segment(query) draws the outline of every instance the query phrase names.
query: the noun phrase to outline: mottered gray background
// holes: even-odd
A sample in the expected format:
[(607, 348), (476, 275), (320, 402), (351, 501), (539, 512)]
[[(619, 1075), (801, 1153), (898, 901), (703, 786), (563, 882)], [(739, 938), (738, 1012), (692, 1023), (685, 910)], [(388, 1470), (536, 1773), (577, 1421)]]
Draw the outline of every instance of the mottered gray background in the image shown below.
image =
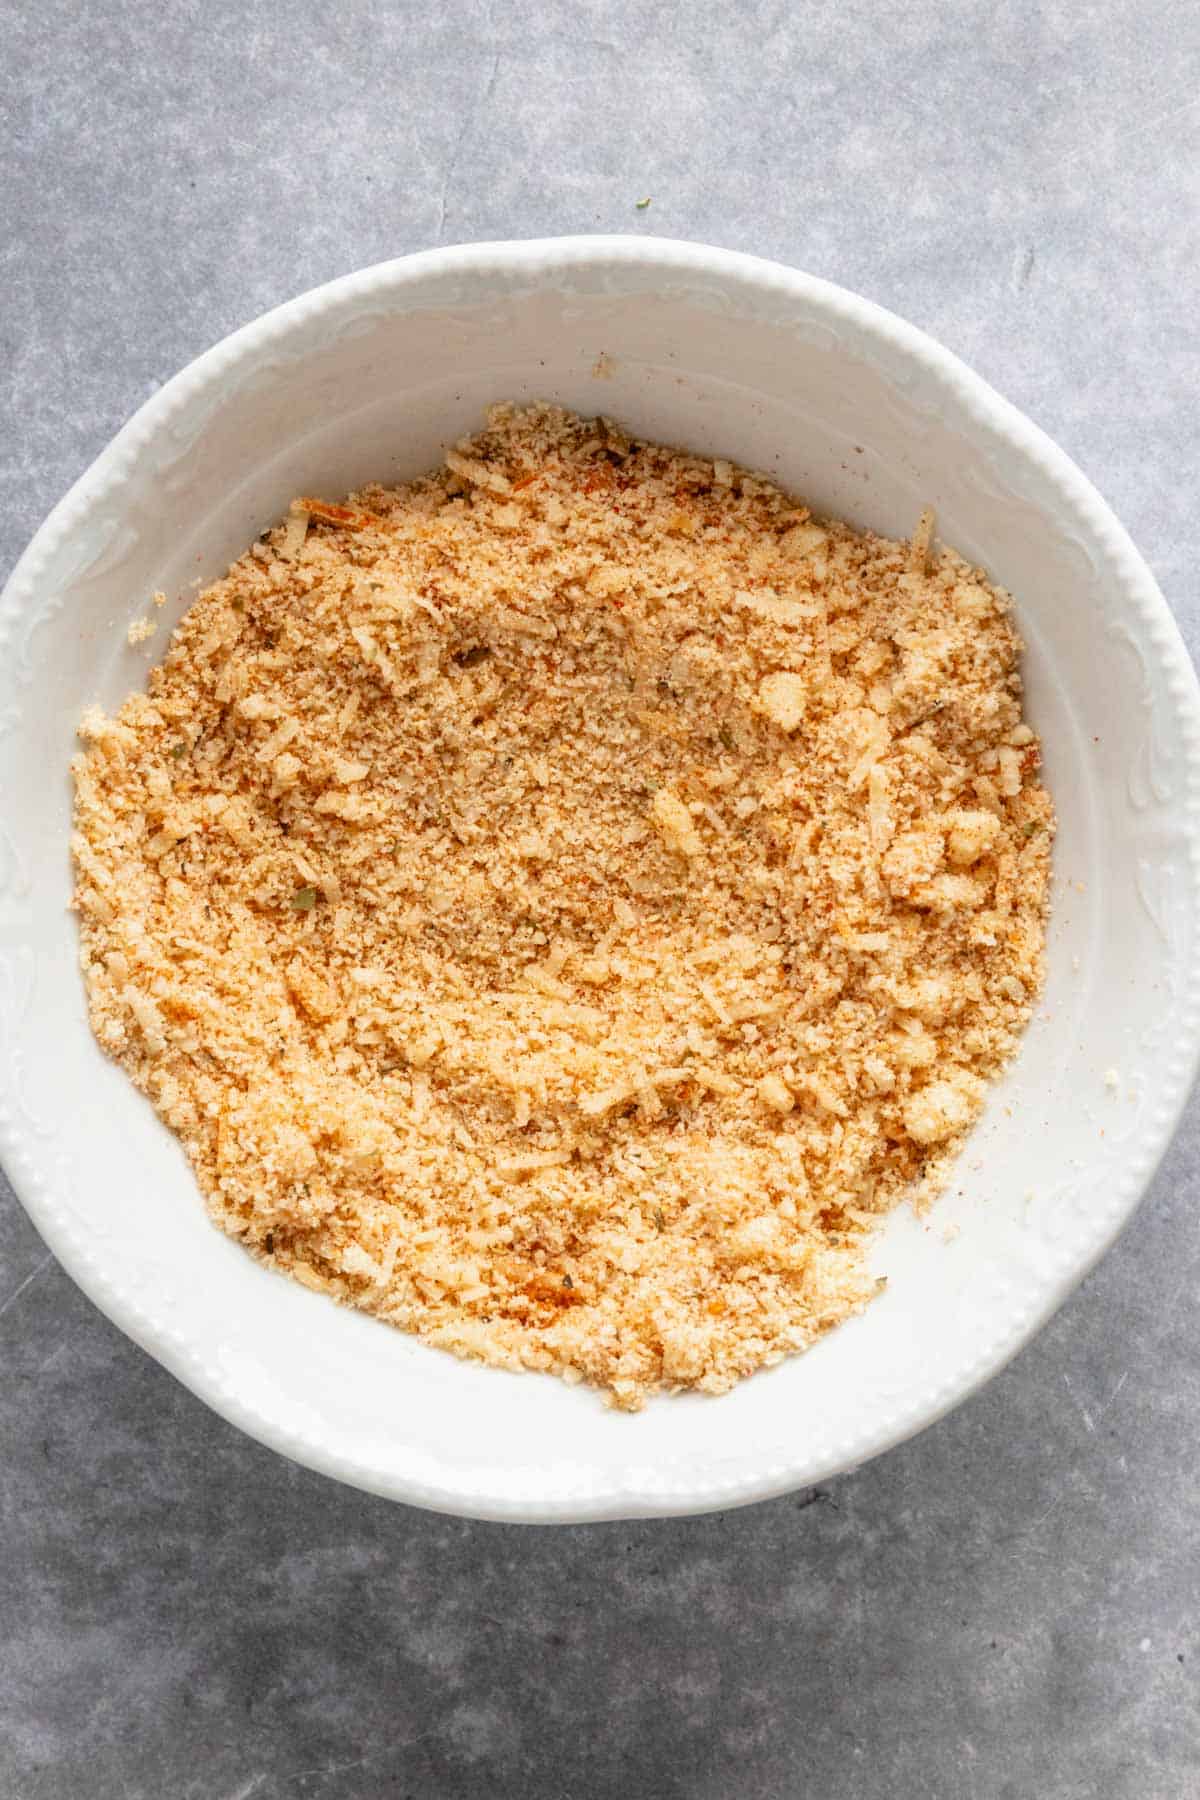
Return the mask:
[[(56, 1267), (0, 1177), (0, 1794), (20, 1800), (373, 1800), (394, 1797), (908, 1800), (1176, 1800), (1200, 1794), (1200, 1511), (1197, 1500), (1200, 1109), (1193, 1105), (1134, 1226), (1048, 1329), (986, 1390), (920, 1438), (824, 1489), (702, 1520), (535, 1530), (440, 1519), (363, 1496), (285, 1463), (216, 1419), (94, 1311)], [(226, 0), (7, 0), (0, 70), (0, 564), (6, 573), (43, 516), (141, 401), (191, 357), (265, 308), (333, 275), (437, 242), (572, 232), (650, 231), (758, 252), (841, 282), (900, 312), (951, 346), (1066, 446), (1112, 501), (1157, 573), (1194, 653), (1200, 638), (1199, 418), (1200, 14), (1190, 0), (799, 0), (670, 6), (633, 0), (235, 5)]]

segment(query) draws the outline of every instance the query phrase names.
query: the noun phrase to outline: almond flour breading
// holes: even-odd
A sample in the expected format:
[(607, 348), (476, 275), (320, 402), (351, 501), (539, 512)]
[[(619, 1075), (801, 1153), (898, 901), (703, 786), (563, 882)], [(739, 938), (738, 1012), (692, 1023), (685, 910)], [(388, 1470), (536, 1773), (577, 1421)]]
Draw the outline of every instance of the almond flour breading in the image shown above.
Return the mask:
[(906, 1195), (932, 1193), (1028, 1018), (1039, 989), (1052, 817), (1021, 699), (1008, 597), (949, 550), (931, 550), (927, 517), (905, 545), (820, 519), (764, 479), (552, 409), (498, 407), (437, 473), (398, 490), (367, 488), (341, 507), (307, 499), (192, 605), (145, 694), (82, 721), (74, 840), (84, 969), (94, 1032), (183, 1141), (216, 1222), (297, 1279), (459, 1354), (594, 1382), (626, 1408), (660, 1387), (715, 1391), (809, 1343), (871, 1297), (862, 1249), (877, 1220)]

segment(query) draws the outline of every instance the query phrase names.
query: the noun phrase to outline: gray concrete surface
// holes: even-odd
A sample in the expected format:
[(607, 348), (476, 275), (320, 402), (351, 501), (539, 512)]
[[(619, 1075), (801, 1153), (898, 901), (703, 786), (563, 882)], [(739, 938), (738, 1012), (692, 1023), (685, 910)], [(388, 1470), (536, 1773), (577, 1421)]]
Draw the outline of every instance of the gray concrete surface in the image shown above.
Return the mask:
[[(8, 1800), (350, 1800), (433, 1795), (483, 1799), (844, 1800), (1176, 1800), (1200, 1794), (1200, 1525), (1197, 1486), (1200, 1109), (1194, 1104), (1134, 1228), (1056, 1321), (988, 1390), (923, 1437), (826, 1490), (699, 1521), (534, 1532), (444, 1520), (376, 1502), (290, 1466), (225, 1427), (104, 1321), (60, 1273), (0, 1181), (0, 1794)], [(9, 0), (0, 51), (0, 565), (7, 569), (49, 507), (145, 396), (190, 357), (268, 305), (340, 272), (434, 242), (567, 231), (657, 231), (775, 255), (863, 291), (937, 334), (1064, 443), (1112, 500), (1158, 573), (1194, 650), (1200, 641), (1197, 376), (1200, 15), (1190, 0), (960, 0), (565, 4), (235, 5), (226, 0)]]

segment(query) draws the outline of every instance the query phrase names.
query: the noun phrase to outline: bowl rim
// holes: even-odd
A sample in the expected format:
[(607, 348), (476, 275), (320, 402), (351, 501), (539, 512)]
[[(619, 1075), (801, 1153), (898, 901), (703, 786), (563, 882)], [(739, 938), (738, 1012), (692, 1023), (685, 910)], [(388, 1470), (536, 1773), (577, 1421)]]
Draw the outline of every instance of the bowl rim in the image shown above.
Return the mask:
[[(892, 312), (842, 287), (774, 261), (695, 242), (650, 236), (597, 234), (468, 243), (415, 252), (344, 275), (279, 304), (202, 352), (140, 407), (51, 511), (16, 564), (0, 597), (0, 642), (22, 616), (42, 564), (116, 485), (172, 415), (236, 364), (267, 349), (321, 315), (369, 300), (399, 300), (405, 292), (445, 277), (499, 278), (569, 270), (589, 264), (640, 266), (715, 280), (726, 288), (775, 293), (844, 322), (920, 367), (954, 395), (980, 428), (1018, 450), (1089, 531), (1119, 575), (1123, 596), (1151, 640), (1175, 706), (1172, 723), (1184, 753), (1184, 797), (1179, 823), (1187, 844), (1192, 902), (1200, 893), (1200, 688), (1182, 637), (1152, 574), (1106, 502), (1069, 456), (953, 353)], [(922, 1391), (888, 1418), (841, 1439), (820, 1467), (798, 1446), (794, 1461), (682, 1486), (643, 1490), (630, 1483), (563, 1499), (515, 1490), (511, 1479), (482, 1480), (447, 1461), (437, 1483), (411, 1477), (347, 1455), (315, 1433), (286, 1428), (235, 1387), (201, 1350), (183, 1341), (98, 1265), (40, 1166), (5, 1076), (0, 1083), (0, 1162), (31, 1221), (69, 1274), (110, 1319), (227, 1421), (294, 1461), (384, 1497), (451, 1514), (515, 1522), (548, 1523), (697, 1513), (760, 1501), (857, 1466), (933, 1424), (1003, 1368), (1066, 1300), (1127, 1225), (1166, 1151), (1200, 1066), (1200, 937), (1183, 970), (1179, 1035), (1162, 1069), (1157, 1098), (1112, 1201), (1073, 1245), (1068, 1263), (1030, 1283), (1004, 1330), (950, 1380)]]

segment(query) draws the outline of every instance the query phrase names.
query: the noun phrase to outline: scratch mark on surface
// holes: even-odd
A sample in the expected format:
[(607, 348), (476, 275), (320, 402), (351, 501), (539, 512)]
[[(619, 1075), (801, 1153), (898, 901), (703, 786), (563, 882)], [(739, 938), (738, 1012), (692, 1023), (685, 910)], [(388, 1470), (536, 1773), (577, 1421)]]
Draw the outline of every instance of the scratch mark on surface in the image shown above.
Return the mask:
[(28, 1276), (21, 1281), (16, 1288), (0, 1306), (0, 1318), (4, 1315), (19, 1299), (24, 1292), (38, 1277), (53, 1259), (51, 1253), (47, 1253)]
[(447, 203), (449, 187), (465, 138), (474, 118), (487, 107), (494, 90), (501, 61), (501, 52), (495, 52), (493, 58), (492, 65), (481, 95), (466, 110), (448, 154), (443, 172), (439, 196), (439, 206), (436, 233), (439, 242), (444, 230), (447, 214)]
[(293, 1772), (282, 1779), (288, 1782), (293, 1782), (312, 1776), (324, 1776), (361, 1768), (377, 1760), (381, 1753), (375, 1753), (352, 1760), (314, 1766)]
[(1095, 1433), (1095, 1424), (1086, 1406), (1080, 1401), (1076, 1395), (1068, 1374), (1064, 1370), (1063, 1375), (1064, 1383), (1071, 1397), (1078, 1409), (1083, 1419), (1086, 1428), (1089, 1433)]
[(1097, 1418), (1102, 1419), (1114, 1402), (1128, 1379), (1129, 1371), (1128, 1369), (1121, 1374), (1108, 1398), (1099, 1409)]
[(400, 1753), (438, 1735), (443, 1727), (439, 1725), (430, 1730), (403, 1742), (386, 1746), (380, 1750), (352, 1760), (312, 1766), (282, 1775), (280, 1779), (286, 1785), (314, 1776), (327, 1776), (361, 1768)]
[(1036, 263), (1036, 253), (1034, 245), (1027, 245), (1018, 255), (1015, 267), (1015, 287), (1018, 292), (1024, 290), (1029, 284)]
[(228, 1800), (248, 1800), (266, 1779), (265, 1773), (260, 1773), (251, 1777), (249, 1781), (228, 1796)]
[(548, 1642), (546, 1634), (521, 1624), (514, 1619), (504, 1620), (489, 1613), (482, 1613), (478, 1616), (485, 1622), (507, 1632), (514, 1632), (540, 1645), (544, 1645)]
[[(1104, 147), (1110, 148), (1133, 137), (1163, 125), (1200, 105), (1200, 97), (1194, 94), (1192, 98), (1162, 112), (1135, 119), (1106, 139)], [(1073, 165), (1091, 154), (1092, 146), (1085, 146), (1060, 159), (1057, 166), (1060, 171)]]
[(1065, 1496), (1065, 1490), (1060, 1490), (1044, 1510), (1031, 1522), (1025, 1535), (1030, 1535), (1038, 1530), (1058, 1507)]

